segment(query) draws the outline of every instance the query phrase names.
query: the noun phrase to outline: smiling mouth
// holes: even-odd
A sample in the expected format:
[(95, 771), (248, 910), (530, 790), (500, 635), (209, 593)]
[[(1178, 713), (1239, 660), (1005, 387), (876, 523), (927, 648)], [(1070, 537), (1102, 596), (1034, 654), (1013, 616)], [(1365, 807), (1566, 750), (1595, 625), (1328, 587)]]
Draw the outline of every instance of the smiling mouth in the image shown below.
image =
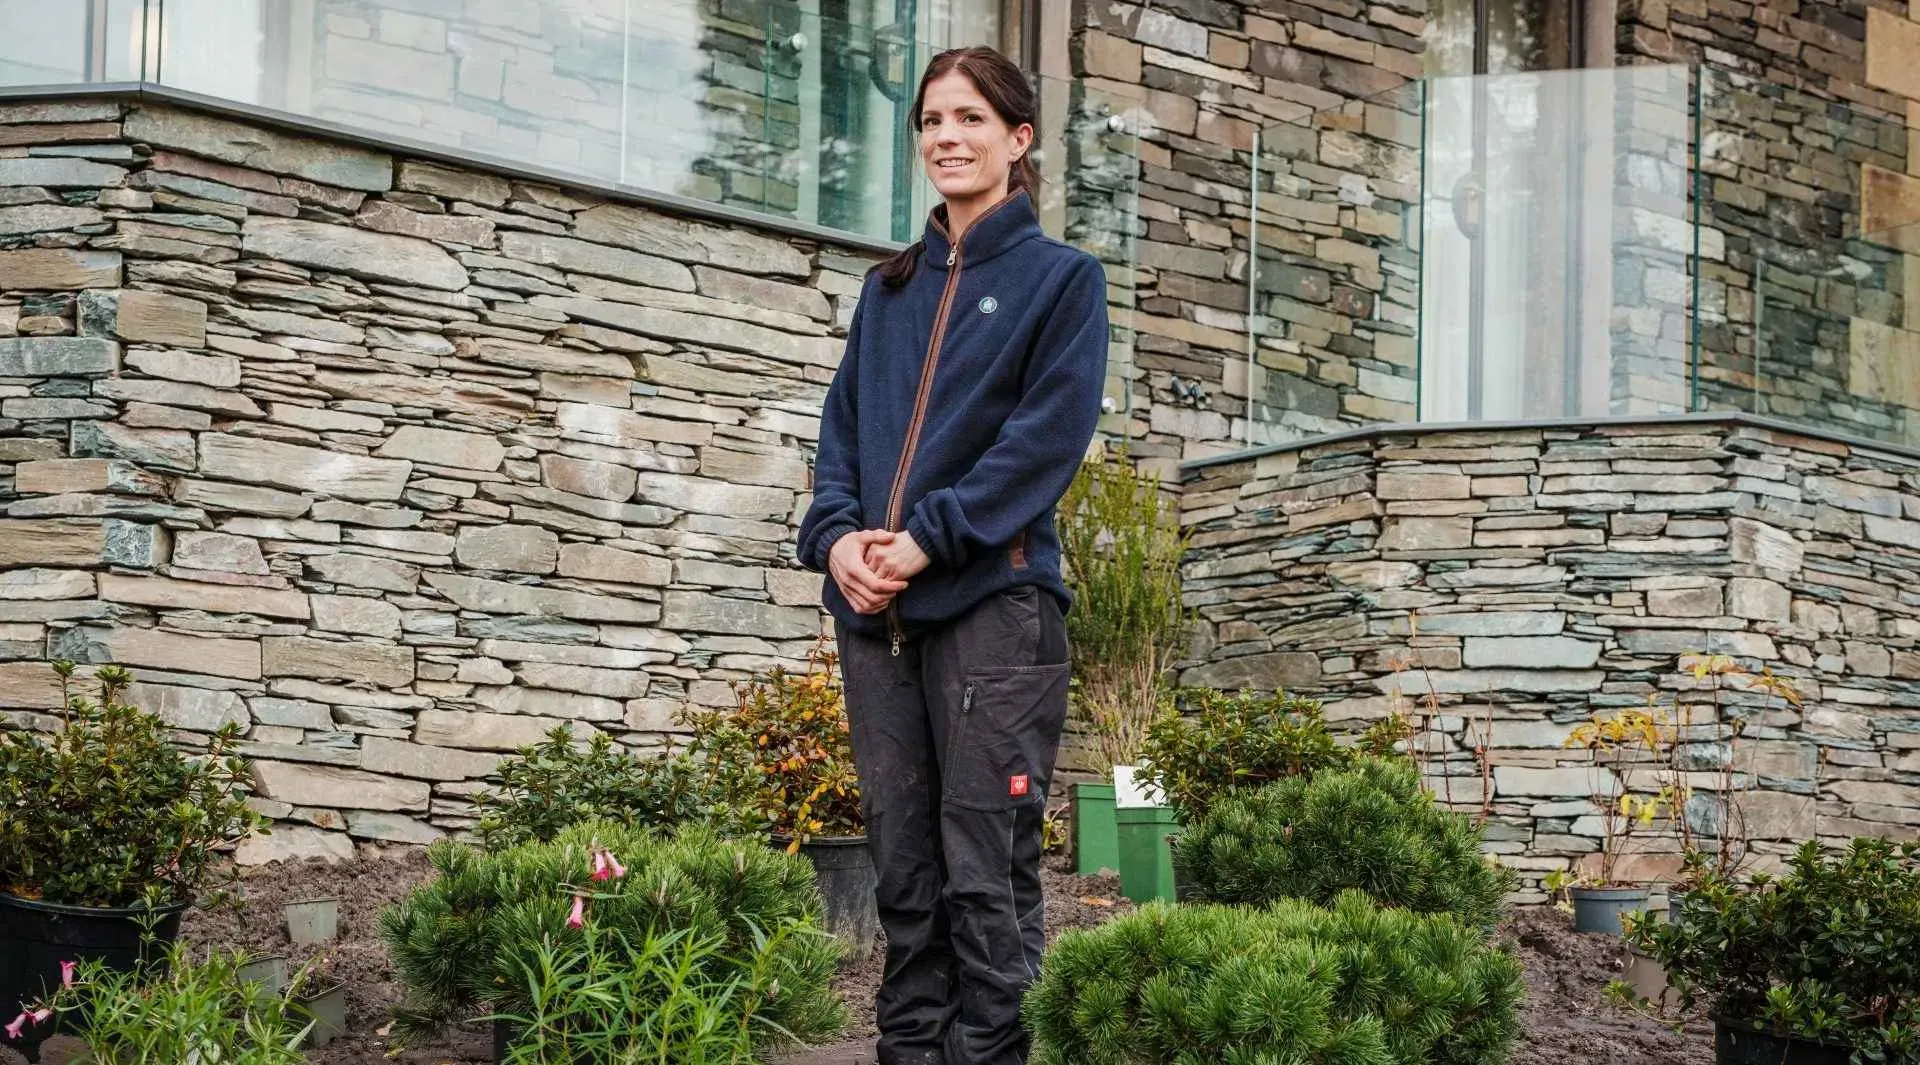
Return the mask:
[(972, 163), (973, 159), (944, 159), (936, 161), (935, 165), (937, 169), (951, 170), (958, 169)]

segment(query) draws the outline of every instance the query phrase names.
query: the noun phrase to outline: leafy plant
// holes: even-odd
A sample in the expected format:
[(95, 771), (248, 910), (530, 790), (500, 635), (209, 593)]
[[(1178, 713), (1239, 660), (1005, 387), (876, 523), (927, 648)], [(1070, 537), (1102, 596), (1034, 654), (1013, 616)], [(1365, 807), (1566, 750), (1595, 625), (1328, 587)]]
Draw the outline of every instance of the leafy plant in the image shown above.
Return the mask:
[(547, 1065), (672, 1063), (676, 1065), (742, 1065), (755, 1060), (755, 1046), (791, 1037), (763, 1015), (760, 1004), (780, 993), (776, 976), (783, 933), (745, 944), (746, 956), (727, 960), (725, 939), (685, 928), (636, 936), (596, 921), (586, 923), (577, 936), (527, 941), (507, 959), (511, 979), (525, 986), (526, 1014), (500, 1017), (514, 1034), (505, 1061), (508, 1065)]
[(420, 1039), (480, 1012), (532, 1018), (537, 990), (591, 985), (591, 968), (563, 970), (568, 980), (580, 976), (587, 984), (528, 983), (545, 944), (584, 968), (613, 948), (610, 940), (596, 940), (577, 950), (567, 949), (591, 923), (635, 946), (683, 930), (694, 942), (718, 941), (714, 952), (700, 956), (700, 986), (745, 974), (737, 1006), (751, 1005), (766, 1024), (754, 1029), (756, 1039), (778, 1031), (809, 1041), (838, 1030), (845, 1012), (828, 985), (840, 950), (824, 931), (810, 864), (754, 843), (724, 841), (704, 827), (688, 827), (666, 842), (639, 827), (592, 821), (563, 829), (551, 842), (522, 844), (491, 853), (444, 840), (428, 849), (439, 876), (381, 915), (381, 934), (406, 994), (397, 1029), (407, 1039)]
[(156, 964), (140, 972), (111, 970), (95, 960), (68, 967), (68, 980), (42, 1008), (61, 1018), (87, 1047), (92, 1065), (149, 1065), (178, 1062), (218, 1062), (224, 1065), (295, 1065), (305, 1060), (299, 1047), (311, 1023), (289, 997), (301, 987), (307, 970), (295, 974), (285, 994), (241, 978), (240, 969), (250, 960), (244, 951), (211, 951), (199, 959), (185, 945), (173, 944)]
[(1127, 766), (1136, 760), (1158, 706), (1164, 678), (1183, 645), (1188, 614), (1182, 608), (1180, 564), (1188, 544), (1175, 509), (1161, 498), (1159, 478), (1136, 474), (1124, 453), (1108, 454), (1084, 464), (1056, 510), (1066, 581), (1076, 601), (1067, 618), (1074, 683), (1071, 703), (1076, 717), (1090, 729), (1103, 762)]
[(1400, 718), (1378, 722), (1353, 745), (1343, 744), (1325, 721), (1319, 701), (1284, 694), (1230, 693), (1203, 688), (1182, 690), (1151, 724), (1142, 752), (1141, 776), (1159, 790), (1190, 824), (1204, 816), (1215, 802), (1235, 790), (1252, 790), (1282, 779), (1350, 766), (1362, 754), (1390, 755), (1396, 742), (1405, 738)]
[(241, 735), (231, 723), (214, 734), (205, 755), (189, 755), (169, 740), (165, 724), (124, 700), (132, 678), (126, 670), (109, 666), (97, 671), (98, 701), (73, 691), (74, 663), (52, 663), (61, 684), (60, 728), (48, 735), (24, 730), (0, 732), (0, 891), (61, 904), (108, 907), (191, 900), (220, 849), (264, 827), (266, 821), (245, 804), (246, 763), (231, 754)]
[(1024, 1015), (1035, 1036), (1035, 1065), (1133, 1065), (1144, 1062), (1338, 1062), (1374, 1065), (1475, 1065), (1504, 1061), (1516, 1031), (1515, 1007), (1523, 992), (1517, 959), (1452, 918), (1381, 908), (1356, 891), (1334, 898), (1331, 909), (1292, 899), (1263, 908), (1153, 904), (1093, 929), (1065, 932), (1047, 954), (1040, 979), (1025, 998)]
[(1049, 855), (1067, 853), (1071, 841), (1069, 816), (1071, 811), (1070, 804), (1063, 802), (1049, 805), (1044, 815), (1042, 827), (1042, 853)]
[(668, 830), (683, 824), (709, 823), (725, 832), (731, 811), (714, 769), (685, 753), (638, 757), (622, 748), (604, 733), (597, 733), (583, 745), (577, 742), (565, 726), (556, 726), (542, 743), (521, 748), (518, 758), (502, 762), (496, 771), (497, 787), (474, 800), (482, 811), (477, 830), (484, 847), (494, 850), (527, 842), (553, 840), (565, 827), (591, 820), (608, 820), (628, 826)]
[(1646, 708), (1623, 708), (1610, 715), (1600, 711), (1573, 729), (1563, 746), (1584, 748), (1589, 754), (1594, 803), (1601, 815), (1602, 843), (1597, 871), (1589, 875), (1578, 875), (1564, 881), (1572, 886), (1616, 886), (1615, 871), (1635, 832), (1651, 828), (1659, 818), (1676, 810), (1678, 795), (1668, 786), (1651, 795), (1635, 794), (1627, 789), (1628, 769), (1639, 767), (1657, 768), (1670, 760), (1676, 734), (1672, 719), (1650, 699)]
[(1473, 929), (1491, 930), (1504, 909), (1504, 897), (1516, 884), (1511, 872), (1491, 864), (1481, 853), (1481, 830), (1470, 817), (1444, 809), (1421, 786), (1419, 772), (1406, 761), (1365, 758), (1352, 767), (1285, 779), (1257, 791), (1228, 794), (1180, 839), (1175, 856), (1200, 899), (1222, 903), (1264, 905), (1286, 897), (1327, 905), (1343, 892), (1356, 889), (1381, 904), (1421, 913), (1451, 914)]
[[(1786, 1035), (1848, 1045), (1855, 1065), (1920, 1061), (1920, 844), (1857, 837), (1841, 852), (1826, 855), (1815, 841), (1800, 845), (1782, 876), (1753, 875), (1743, 883), (1719, 871), (1706, 854), (1691, 855), (1689, 873), (1694, 885), (1683, 897), (1680, 919), (1666, 924), (1627, 914), (1627, 943), (1660, 963), (1676, 996), (1671, 1015), (1685, 1016), (1703, 1001), (1715, 1020)], [(1608, 989), (1614, 1002), (1658, 1014), (1660, 1009), (1619, 982)]]
[(734, 686), (739, 702), (734, 710), (693, 711), (686, 718), (694, 733), (690, 750), (713, 769), (724, 802), (744, 824), (790, 839), (790, 853), (810, 837), (864, 835), (859, 784), (835, 655), (817, 645), (804, 672), (795, 674), (777, 666), (767, 677)]
[[(1675, 825), (1683, 855), (1700, 854), (1705, 862), (1688, 864), (1727, 875), (1737, 874), (1750, 854), (1745, 808), (1739, 797), (1756, 786), (1756, 775), (1737, 773), (1739, 744), (1745, 729), (1745, 718), (1730, 715), (1723, 697), (1731, 682), (1764, 696), (1763, 711), (1772, 709), (1775, 699), (1798, 710), (1803, 700), (1790, 680), (1763, 666), (1759, 673), (1748, 671), (1727, 655), (1703, 654), (1684, 655), (1679, 663), (1696, 685), (1707, 684), (1711, 705), (1704, 722), (1697, 720), (1695, 701), (1677, 699), (1676, 739), (1662, 777), (1662, 791), (1672, 798)], [(1711, 789), (1714, 814), (1710, 831), (1697, 830), (1689, 813), (1696, 805), (1696, 790), (1691, 782), (1704, 760), (1715, 777)], [(1674, 886), (1683, 890), (1691, 885), (1684, 878)]]

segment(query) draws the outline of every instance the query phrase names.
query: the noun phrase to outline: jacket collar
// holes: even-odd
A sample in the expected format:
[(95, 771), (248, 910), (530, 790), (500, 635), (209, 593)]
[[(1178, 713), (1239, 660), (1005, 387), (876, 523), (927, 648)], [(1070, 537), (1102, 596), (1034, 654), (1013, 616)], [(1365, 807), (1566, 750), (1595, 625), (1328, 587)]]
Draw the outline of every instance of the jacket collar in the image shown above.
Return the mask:
[[(994, 257), (1030, 238), (1042, 234), (1031, 198), (1025, 190), (1016, 190), (985, 210), (960, 237), (960, 246), (966, 264), (978, 263)], [(931, 210), (924, 236), (927, 263), (935, 269), (945, 270), (952, 242), (946, 220), (946, 207), (944, 203)]]

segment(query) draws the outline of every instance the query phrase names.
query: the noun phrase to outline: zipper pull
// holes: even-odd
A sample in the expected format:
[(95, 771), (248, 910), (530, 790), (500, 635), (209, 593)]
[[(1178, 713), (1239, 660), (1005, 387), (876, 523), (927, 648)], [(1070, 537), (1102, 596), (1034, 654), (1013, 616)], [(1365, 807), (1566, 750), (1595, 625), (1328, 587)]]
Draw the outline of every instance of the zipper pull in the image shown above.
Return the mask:
[(962, 709), (962, 713), (970, 713), (974, 701), (975, 691), (975, 686), (969, 683), (964, 689)]
[(897, 631), (892, 634), (891, 641), (891, 653), (892, 657), (899, 657), (901, 652), (901, 636)]
[(954, 266), (957, 259), (957, 246), (950, 248), (949, 254), (946, 260), (946, 266), (950, 268)]

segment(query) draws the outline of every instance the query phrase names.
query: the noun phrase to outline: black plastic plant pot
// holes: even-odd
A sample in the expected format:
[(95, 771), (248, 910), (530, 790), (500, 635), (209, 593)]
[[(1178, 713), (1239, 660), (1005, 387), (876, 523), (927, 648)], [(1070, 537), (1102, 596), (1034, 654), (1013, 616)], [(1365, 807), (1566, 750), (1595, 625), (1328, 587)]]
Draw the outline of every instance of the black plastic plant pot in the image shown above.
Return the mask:
[[(62, 961), (98, 961), (112, 971), (131, 971), (149, 957), (160, 953), (177, 939), (186, 902), (173, 903), (150, 912), (146, 907), (102, 908), (65, 905), (0, 894), (0, 1011), (13, 1018), (23, 1004), (41, 1000), (60, 984)], [(21, 1040), (9, 1042), (0, 1032), (0, 1044), (25, 1049), (30, 1060), (37, 1060), (37, 1046), (55, 1032), (53, 1024), (29, 1027)], [(153, 942), (142, 943), (146, 932), (141, 919), (155, 915), (152, 930)]]
[(1722, 1020), (1715, 1020), (1715, 1060), (1718, 1065), (1848, 1065), (1853, 1051), (1850, 1046), (1804, 1039), (1757, 1030), (1750, 1025)]
[[(871, 954), (879, 928), (876, 898), (877, 875), (873, 865), (867, 838), (863, 836), (811, 837), (798, 850), (813, 866), (818, 891), (824, 903), (826, 930), (840, 940), (844, 948), (843, 966), (863, 964)], [(775, 835), (772, 841), (775, 847), (784, 850), (791, 844), (791, 838)]]

